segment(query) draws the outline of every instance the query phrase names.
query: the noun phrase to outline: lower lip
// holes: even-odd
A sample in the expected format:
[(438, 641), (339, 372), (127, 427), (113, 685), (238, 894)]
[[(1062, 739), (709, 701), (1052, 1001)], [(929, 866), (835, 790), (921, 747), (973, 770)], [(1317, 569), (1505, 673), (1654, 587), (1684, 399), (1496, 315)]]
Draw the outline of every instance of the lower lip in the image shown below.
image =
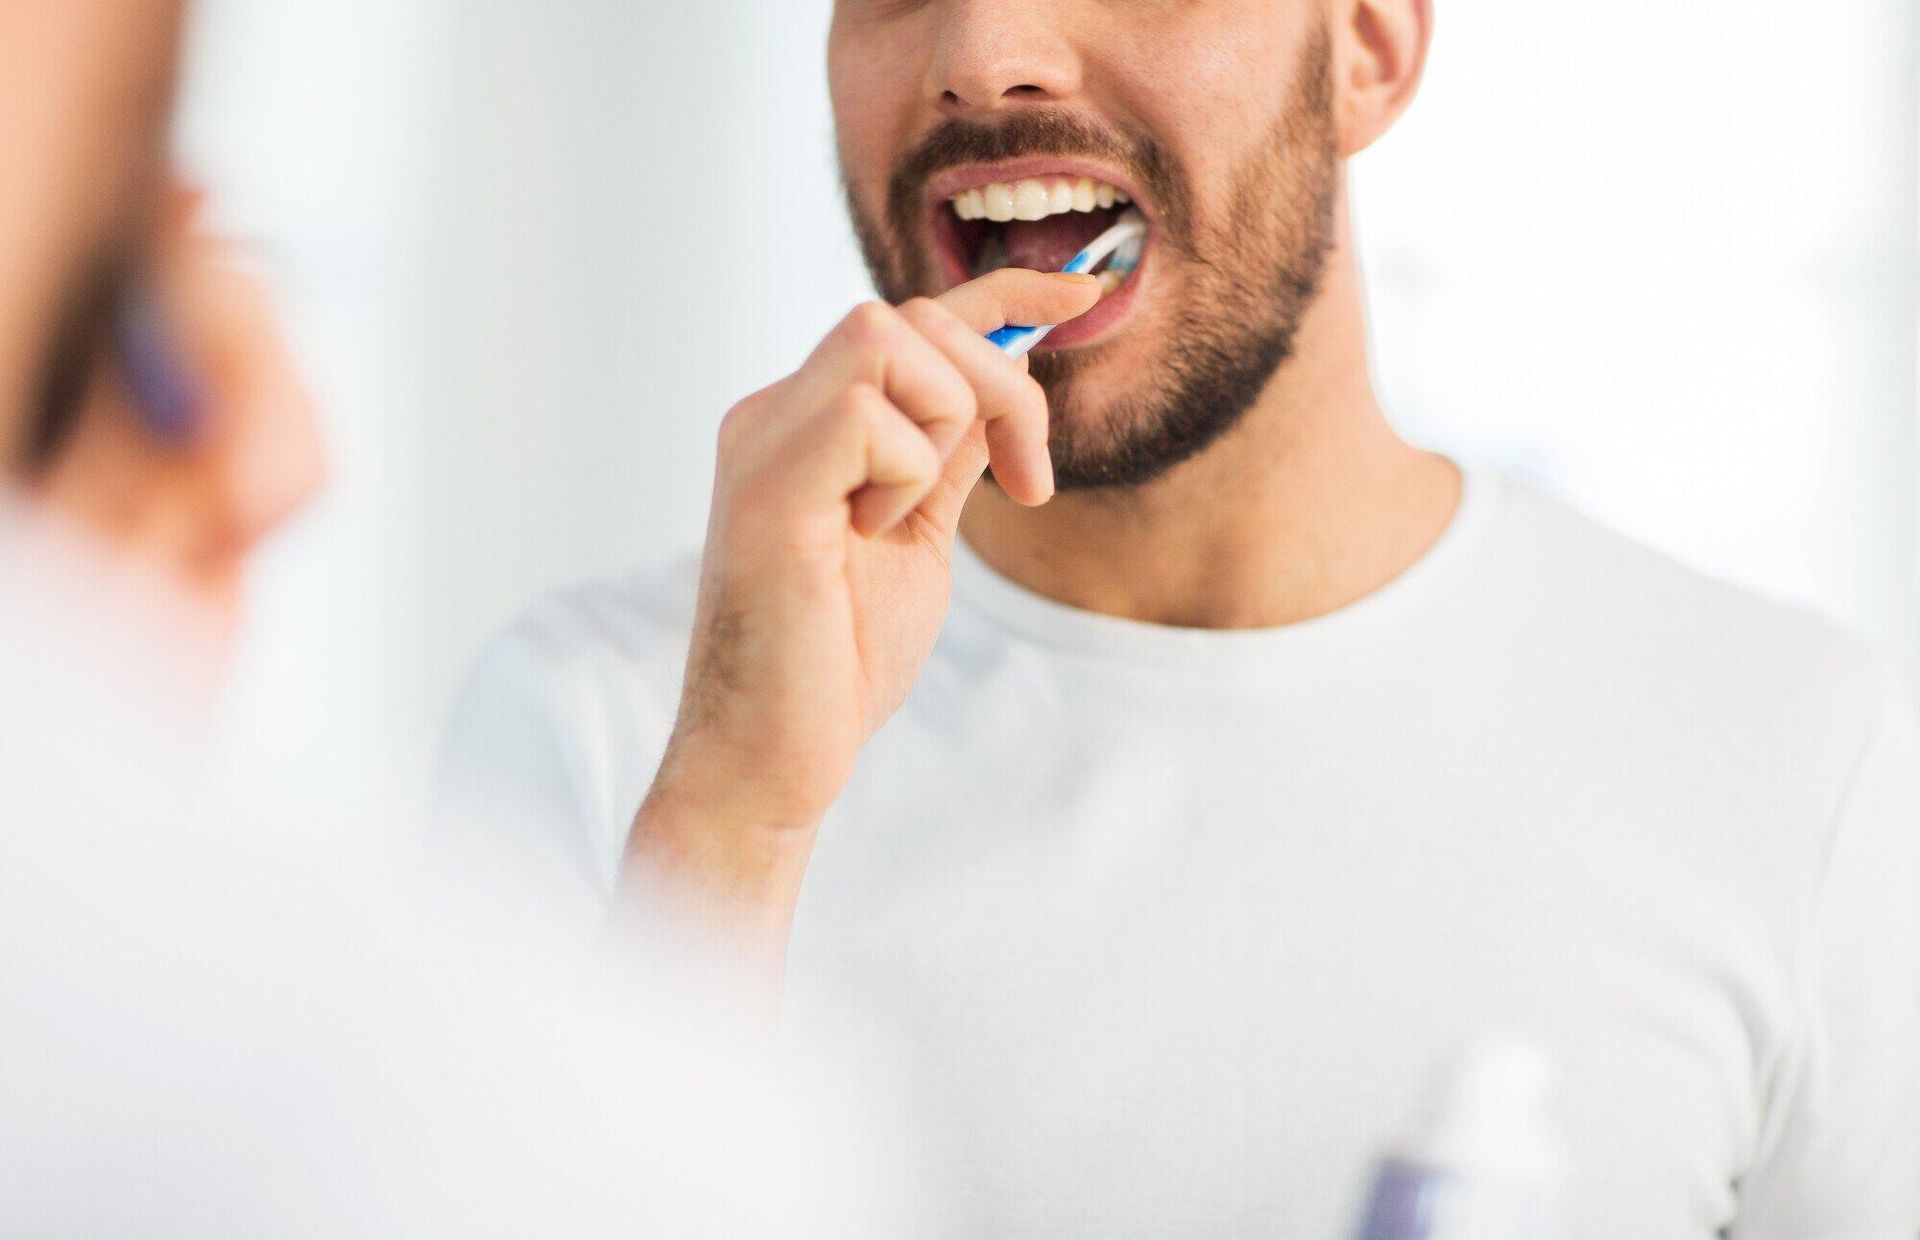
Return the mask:
[[(1125, 282), (1111, 294), (1104, 296), (1094, 308), (1078, 318), (1057, 326), (1034, 348), (1034, 352), (1057, 351), (1092, 344), (1116, 329), (1131, 308), (1145, 276), (1153, 248), (1153, 238), (1151, 230), (1143, 243), (1138, 263)], [(948, 231), (935, 238), (950, 289), (973, 278), (959, 259), (957, 241), (948, 224)]]

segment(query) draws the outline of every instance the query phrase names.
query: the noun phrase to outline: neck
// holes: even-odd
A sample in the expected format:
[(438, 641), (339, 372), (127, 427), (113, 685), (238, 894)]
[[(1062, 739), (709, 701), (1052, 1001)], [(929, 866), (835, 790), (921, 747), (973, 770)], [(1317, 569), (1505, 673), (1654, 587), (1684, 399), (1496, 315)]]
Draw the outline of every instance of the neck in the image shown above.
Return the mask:
[(1359, 274), (1349, 230), (1344, 225), (1319, 296), (1301, 323), (1292, 356), (1233, 430), (1200, 455), (1141, 488), (1064, 493), (1037, 510), (1017, 506), (991, 484), (975, 488), (960, 528), (972, 549), (996, 571), (1034, 592), (1081, 609), (1149, 622), (1207, 628), (1261, 628), (1297, 622), (1339, 609), (1382, 586), (1416, 562), (1446, 528), (1459, 499), (1460, 478), (1449, 461), (1406, 445), (1389, 427), (1371, 386)]

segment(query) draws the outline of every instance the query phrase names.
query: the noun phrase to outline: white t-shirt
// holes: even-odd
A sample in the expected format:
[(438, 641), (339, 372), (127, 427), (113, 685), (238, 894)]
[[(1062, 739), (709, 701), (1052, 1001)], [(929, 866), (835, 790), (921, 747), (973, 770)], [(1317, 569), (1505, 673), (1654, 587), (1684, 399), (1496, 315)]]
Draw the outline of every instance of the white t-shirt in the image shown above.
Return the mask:
[[(1710, 582), (1519, 485), (1473, 475), (1452, 526), (1418, 564), (1370, 597), (1324, 618), (1264, 631), (1186, 631), (1080, 612), (1020, 589), (960, 549), (953, 610), (911, 698), (871, 744), (821, 831), (792, 933), (790, 1018), (899, 1058), (898, 1091), (923, 1126), (935, 1209), (953, 1235), (1340, 1237), (1353, 1231), (1373, 1159), (1409, 1125), (1434, 1066), (1465, 1039), (1490, 1030), (1532, 1035), (1560, 1059), (1572, 1237), (1913, 1238), (1920, 1214), (1920, 740), (1874, 659), (1822, 622)], [(486, 649), (455, 711), (440, 803), (441, 829), (594, 918), (608, 901), (623, 842), (671, 727), (695, 594), (691, 562), (549, 596)]]

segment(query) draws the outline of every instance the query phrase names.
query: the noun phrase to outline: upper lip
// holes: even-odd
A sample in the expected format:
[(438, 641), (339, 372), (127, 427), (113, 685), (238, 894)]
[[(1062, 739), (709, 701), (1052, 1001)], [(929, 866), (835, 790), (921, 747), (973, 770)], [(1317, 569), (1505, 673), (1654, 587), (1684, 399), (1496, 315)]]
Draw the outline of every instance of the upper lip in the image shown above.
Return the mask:
[(998, 182), (1009, 183), (1027, 179), (1088, 177), (1111, 185), (1127, 194), (1151, 224), (1154, 214), (1152, 205), (1135, 181), (1124, 173), (1098, 161), (1068, 156), (1048, 156), (1040, 155), (989, 163), (966, 164), (944, 170), (929, 178), (926, 194), (930, 205), (942, 204), (967, 190)]

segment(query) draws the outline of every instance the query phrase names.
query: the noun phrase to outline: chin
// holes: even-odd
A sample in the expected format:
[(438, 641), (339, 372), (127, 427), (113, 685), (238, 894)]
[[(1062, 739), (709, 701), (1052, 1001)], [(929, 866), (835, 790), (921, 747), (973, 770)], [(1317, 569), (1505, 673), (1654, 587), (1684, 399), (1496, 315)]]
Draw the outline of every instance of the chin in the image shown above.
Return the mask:
[(1059, 425), (1070, 427), (1079, 434), (1098, 430), (1123, 416), (1121, 411), (1151, 388), (1154, 375), (1161, 369), (1160, 336), (1150, 330), (1132, 331), (1088, 345), (1050, 348), (1052, 336), (1031, 354), (1030, 371), (1047, 392), (1051, 414)]

